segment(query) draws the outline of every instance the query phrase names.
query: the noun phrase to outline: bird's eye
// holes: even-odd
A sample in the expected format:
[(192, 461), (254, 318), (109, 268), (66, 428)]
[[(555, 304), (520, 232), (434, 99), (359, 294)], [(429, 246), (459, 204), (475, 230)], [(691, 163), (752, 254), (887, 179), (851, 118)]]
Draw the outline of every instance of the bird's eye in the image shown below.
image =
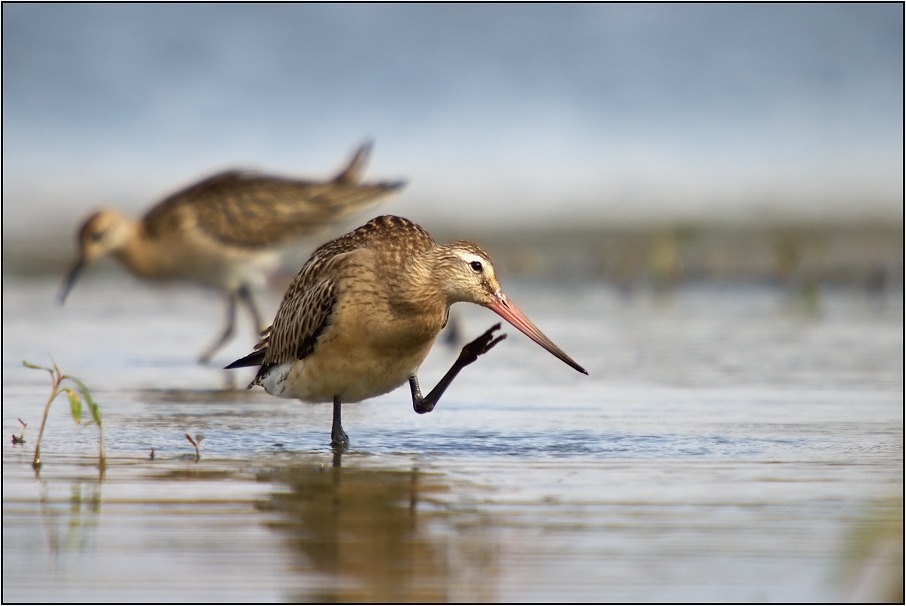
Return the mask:
[(91, 234), (91, 240), (94, 241), (98, 241), (102, 239), (104, 235), (104, 231), (98, 231), (100, 232), (95, 232)]
[(477, 261), (473, 261), (469, 264), (471, 268), (474, 272), (479, 273), (482, 271), (483, 267), (481, 262)]

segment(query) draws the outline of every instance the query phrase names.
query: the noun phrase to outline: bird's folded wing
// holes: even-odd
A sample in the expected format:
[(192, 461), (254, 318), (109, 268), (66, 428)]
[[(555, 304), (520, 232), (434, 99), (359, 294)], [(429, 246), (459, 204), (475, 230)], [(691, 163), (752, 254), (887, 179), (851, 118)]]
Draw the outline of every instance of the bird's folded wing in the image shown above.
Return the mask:
[(275, 246), (292, 239), (308, 235), (376, 204), (405, 185), (405, 182), (384, 182), (365, 184), (343, 181), (316, 182), (286, 179), (236, 171), (218, 174), (173, 195), (150, 210), (143, 220), (151, 236), (169, 222), (190, 220), (201, 231), (222, 243), (243, 247)]

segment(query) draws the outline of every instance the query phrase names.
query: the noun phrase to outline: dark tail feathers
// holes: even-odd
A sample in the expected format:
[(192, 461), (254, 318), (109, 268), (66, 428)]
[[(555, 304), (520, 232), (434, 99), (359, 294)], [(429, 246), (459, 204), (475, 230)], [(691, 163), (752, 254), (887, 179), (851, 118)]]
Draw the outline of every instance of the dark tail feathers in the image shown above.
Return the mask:
[(373, 143), (367, 140), (357, 151), (347, 167), (335, 177), (334, 182), (348, 182), (357, 183), (361, 180)]
[(261, 366), (264, 362), (267, 349), (263, 348), (254, 352), (240, 359), (233, 362), (225, 367), (225, 369), (232, 369), (244, 367)]

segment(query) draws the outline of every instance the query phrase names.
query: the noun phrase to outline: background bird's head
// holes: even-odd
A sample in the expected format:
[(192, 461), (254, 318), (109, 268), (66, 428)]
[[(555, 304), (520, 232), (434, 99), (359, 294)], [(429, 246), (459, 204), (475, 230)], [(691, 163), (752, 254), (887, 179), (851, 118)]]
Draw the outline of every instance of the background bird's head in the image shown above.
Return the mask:
[(79, 257), (76, 263), (70, 271), (64, 284), (60, 297), (61, 302), (63, 302), (83, 269), (97, 260), (123, 247), (130, 237), (136, 222), (115, 210), (101, 210), (91, 215), (84, 223), (78, 233)]

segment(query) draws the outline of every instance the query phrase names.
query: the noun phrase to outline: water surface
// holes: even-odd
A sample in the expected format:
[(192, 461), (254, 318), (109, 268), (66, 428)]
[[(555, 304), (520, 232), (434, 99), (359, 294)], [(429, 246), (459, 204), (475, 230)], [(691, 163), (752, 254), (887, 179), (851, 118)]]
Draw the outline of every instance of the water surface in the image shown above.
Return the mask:
[[(307, 405), (241, 389), (253, 374), (196, 365), (194, 359), (220, 327), (221, 302), (203, 290), (150, 287), (119, 275), (87, 275), (63, 309), (54, 303), (56, 281), (5, 278), (3, 304), (3, 601), (143, 600), (316, 601), (832, 601), (891, 597), (886, 586), (902, 578), (903, 410), (903, 292), (822, 291), (816, 304), (770, 286), (688, 286), (657, 295), (640, 291), (631, 296), (596, 284), (509, 284), (508, 293), (540, 328), (590, 372), (580, 376), (511, 328), (508, 339), (460, 375), (432, 414), (415, 415), (406, 389), (344, 409), (344, 425), (353, 445), (341, 458), (328, 449), (331, 407)], [(43, 441), (40, 475), (29, 466), (49, 386), (45, 373), (21, 367), (21, 359), (46, 365), (49, 356), (90, 386), (103, 411), (108, 462), (102, 474), (97, 465), (97, 428), (74, 425), (63, 398), (53, 406)], [(419, 374), (423, 387), (431, 387), (453, 361), (456, 351), (439, 343)], [(492, 312), (462, 305), (455, 307), (463, 332), (472, 338), (496, 321)], [(244, 324), (236, 341), (217, 360), (224, 364), (249, 352), (253, 338)], [(204, 434), (199, 461), (184, 434)], [(29, 423), (24, 447), (9, 440), (21, 431), (17, 417)], [(272, 314), (280, 296), (271, 292), (264, 304)]]

